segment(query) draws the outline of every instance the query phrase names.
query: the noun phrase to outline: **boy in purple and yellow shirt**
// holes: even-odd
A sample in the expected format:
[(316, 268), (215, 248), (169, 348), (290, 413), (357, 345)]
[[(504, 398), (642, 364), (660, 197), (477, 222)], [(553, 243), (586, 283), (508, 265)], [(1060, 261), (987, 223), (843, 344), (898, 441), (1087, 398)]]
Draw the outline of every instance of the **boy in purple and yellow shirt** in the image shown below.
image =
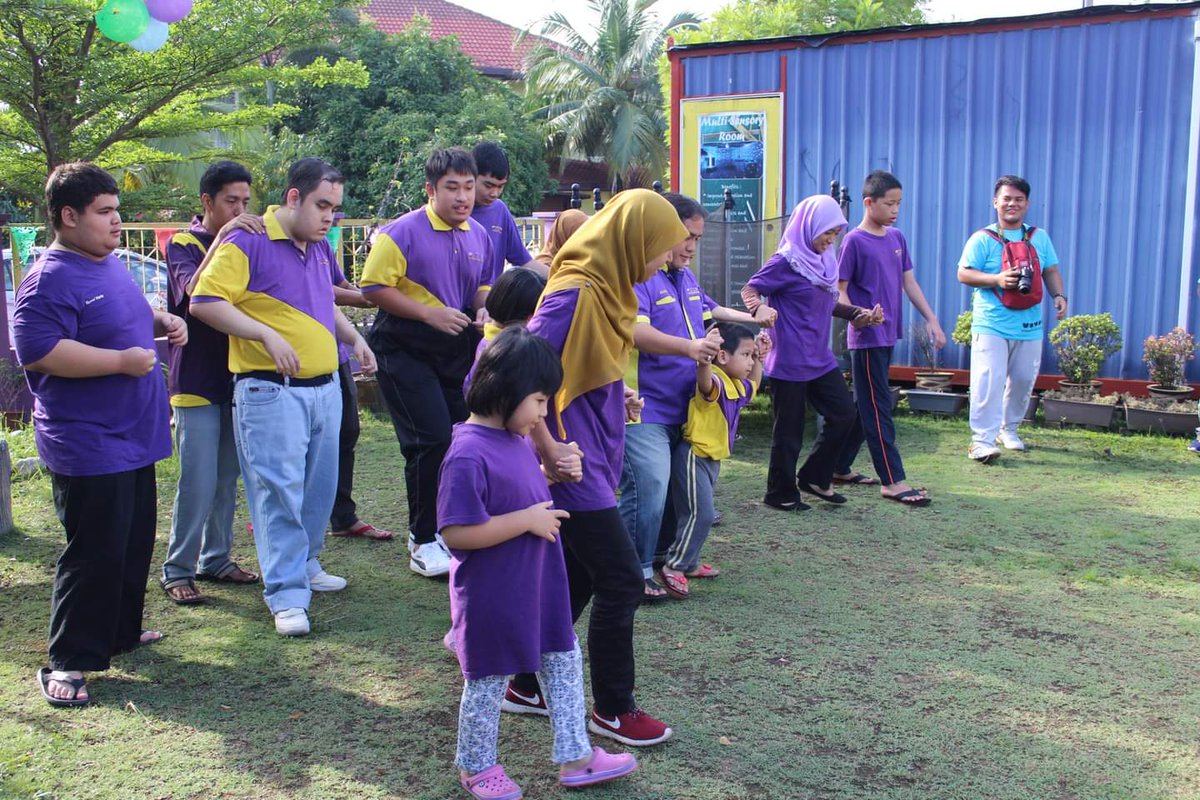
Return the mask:
[(549, 273), (533, 260), (521, 237), (521, 233), (507, 205), (500, 199), (509, 178), (509, 161), (503, 149), (495, 142), (485, 141), (476, 145), (472, 152), (478, 172), (475, 187), (475, 204), (470, 216), (481, 225), (488, 234), (492, 243), (492, 256), (484, 271), (484, 284), (493, 286), (505, 269), (506, 262), (518, 267), (529, 266), (544, 277)]
[(384, 225), (377, 234), (359, 282), (364, 298), (380, 310), (368, 338), (379, 359), (379, 384), (404, 456), (409, 520), (410, 570), (431, 578), (449, 572), (450, 555), (438, 538), (436, 513), (438, 472), (451, 439), (452, 426), (468, 417), (462, 390), (463, 381), (472, 364), (478, 336), (473, 325), (490, 286), (486, 272), (492, 262), (492, 243), (486, 231), (470, 217), (474, 202), (476, 169), (472, 156), (463, 149), (435, 150), (426, 165), (428, 204)]

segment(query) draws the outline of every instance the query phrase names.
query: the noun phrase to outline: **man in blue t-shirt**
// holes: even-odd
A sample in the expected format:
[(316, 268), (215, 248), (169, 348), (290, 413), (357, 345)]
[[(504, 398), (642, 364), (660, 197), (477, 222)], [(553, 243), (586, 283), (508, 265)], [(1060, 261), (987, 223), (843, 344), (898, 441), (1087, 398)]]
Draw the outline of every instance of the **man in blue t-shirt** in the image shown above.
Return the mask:
[[(960, 282), (973, 288), (970, 399), (970, 423), (973, 438), (967, 455), (979, 463), (989, 463), (1001, 455), (997, 443), (1010, 450), (1022, 451), (1026, 448), (1017, 433), (1040, 367), (1044, 329), (1041, 303), (1020, 311), (1005, 306), (1000, 299), (1005, 289), (1017, 289), (1020, 269), (1002, 269), (1003, 246), (987, 230), (1011, 241), (1022, 241), (1027, 231), (1024, 221), (1028, 209), (1030, 184), (1021, 177), (1009, 175), (999, 178), (994, 187), (993, 205), (997, 213), (997, 223), (973, 234), (964, 246), (957, 273)], [(1029, 239), (1038, 257), (1047, 293), (1052, 300), (1058, 321), (1067, 315), (1067, 303), (1058, 257), (1048, 234), (1037, 228)]]

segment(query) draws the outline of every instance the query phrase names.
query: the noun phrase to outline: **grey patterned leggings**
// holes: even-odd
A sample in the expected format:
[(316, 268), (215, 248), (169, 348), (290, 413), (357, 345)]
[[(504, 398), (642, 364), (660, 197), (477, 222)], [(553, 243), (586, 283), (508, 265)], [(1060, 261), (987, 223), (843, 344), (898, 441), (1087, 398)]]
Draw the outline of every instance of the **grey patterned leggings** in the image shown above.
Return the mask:
[[(542, 653), (541, 669), (537, 674), (549, 712), (553, 735), (552, 761), (559, 765), (583, 758), (592, 751), (586, 728), (581, 651), (577, 642), (573, 651)], [(490, 676), (465, 682), (460, 705), (457, 748), (455, 764), (471, 776), (497, 763), (497, 746), (502, 702), (509, 676)]]

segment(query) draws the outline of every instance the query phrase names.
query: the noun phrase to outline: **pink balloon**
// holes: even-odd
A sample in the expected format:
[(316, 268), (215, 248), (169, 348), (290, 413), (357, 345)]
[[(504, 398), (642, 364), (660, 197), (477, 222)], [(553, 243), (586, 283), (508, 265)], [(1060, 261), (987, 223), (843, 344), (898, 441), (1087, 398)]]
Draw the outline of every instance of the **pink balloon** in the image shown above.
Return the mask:
[(192, 8), (193, 0), (146, 0), (146, 6), (151, 17), (162, 22), (170, 23), (180, 20), (189, 14)]

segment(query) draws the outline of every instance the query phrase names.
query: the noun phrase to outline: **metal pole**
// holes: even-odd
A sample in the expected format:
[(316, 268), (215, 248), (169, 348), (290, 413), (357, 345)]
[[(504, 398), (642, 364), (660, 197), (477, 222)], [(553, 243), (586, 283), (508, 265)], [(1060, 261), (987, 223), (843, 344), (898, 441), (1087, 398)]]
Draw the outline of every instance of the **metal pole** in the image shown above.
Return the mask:
[(1177, 325), (1186, 328), (1188, 324), (1188, 314), (1195, 283), (1195, 263), (1197, 200), (1197, 183), (1200, 178), (1200, 17), (1195, 17), (1193, 33), (1194, 59), (1191, 93), (1191, 109), (1188, 146), (1187, 173), (1185, 189), (1182, 237), (1181, 283), (1177, 313)]

